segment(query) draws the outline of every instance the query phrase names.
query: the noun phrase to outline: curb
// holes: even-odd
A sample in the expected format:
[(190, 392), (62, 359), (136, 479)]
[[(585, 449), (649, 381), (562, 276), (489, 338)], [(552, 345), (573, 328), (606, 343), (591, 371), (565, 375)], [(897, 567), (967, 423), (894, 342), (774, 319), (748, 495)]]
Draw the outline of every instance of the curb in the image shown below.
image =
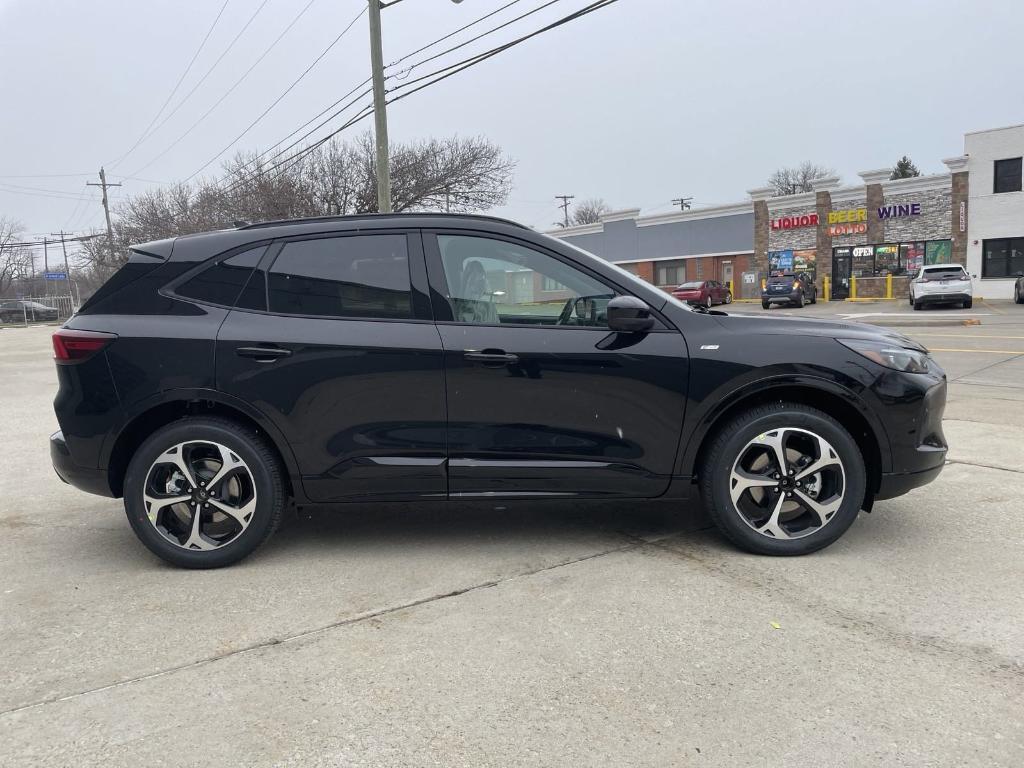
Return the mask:
[(850, 319), (846, 322), (855, 322), (869, 325), (895, 327), (951, 327), (978, 326), (982, 324), (981, 320), (977, 318), (965, 318), (961, 319), (951, 318), (927, 318), (917, 319), (896, 317), (892, 318), (876, 318)]

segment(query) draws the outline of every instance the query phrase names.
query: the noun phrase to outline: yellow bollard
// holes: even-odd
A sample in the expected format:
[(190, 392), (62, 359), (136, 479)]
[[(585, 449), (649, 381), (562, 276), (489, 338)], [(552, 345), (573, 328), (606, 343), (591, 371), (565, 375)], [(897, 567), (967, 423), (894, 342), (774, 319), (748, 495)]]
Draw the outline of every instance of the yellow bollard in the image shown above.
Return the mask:
[(734, 286), (734, 282), (735, 281), (731, 280), (727, 282), (727, 283), (729, 294), (731, 294), (735, 300)]
[(851, 275), (850, 280), (850, 290), (849, 299), (857, 299), (856, 282), (856, 277)]
[(762, 293), (765, 289), (766, 285), (766, 279), (762, 277), (761, 282), (761, 287)]
[(822, 284), (823, 286), (821, 300), (826, 302), (830, 300), (829, 283), (829, 277), (824, 275)]
[(886, 299), (893, 299), (892, 290), (892, 274), (888, 273), (886, 276)]

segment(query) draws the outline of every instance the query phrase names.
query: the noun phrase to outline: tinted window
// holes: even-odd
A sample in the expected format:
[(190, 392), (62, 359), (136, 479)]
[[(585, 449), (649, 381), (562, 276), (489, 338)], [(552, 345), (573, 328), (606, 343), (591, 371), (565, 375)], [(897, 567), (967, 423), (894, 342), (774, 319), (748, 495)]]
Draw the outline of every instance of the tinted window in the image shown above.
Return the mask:
[(289, 242), (285, 245), (270, 270), (268, 292), (271, 312), (320, 316), (390, 318), (412, 318), (411, 290), (406, 239), (405, 235), (366, 235)]
[(174, 291), (180, 296), (220, 305), (233, 306), (239, 294), (265, 251), (266, 246), (260, 246), (218, 261), (181, 285)]
[(1024, 237), (984, 240), (982, 251), (982, 278), (1015, 277), (1024, 271)]
[(1022, 157), (994, 161), (994, 193), (1022, 191)]
[(923, 277), (926, 280), (961, 279), (966, 279), (967, 275), (962, 267), (956, 266), (952, 267), (929, 268), (924, 270)]
[(703, 283), (699, 281), (691, 281), (681, 284), (678, 289), (690, 290), (694, 290), (702, 288)]
[[(461, 322), (483, 324), (606, 326), (608, 301), (615, 295), (614, 290), (579, 270), (555, 258), (511, 242), (480, 237), (439, 235), (438, 240), (448, 291), (448, 299), (454, 320)], [(547, 286), (558, 286), (553, 291)]]

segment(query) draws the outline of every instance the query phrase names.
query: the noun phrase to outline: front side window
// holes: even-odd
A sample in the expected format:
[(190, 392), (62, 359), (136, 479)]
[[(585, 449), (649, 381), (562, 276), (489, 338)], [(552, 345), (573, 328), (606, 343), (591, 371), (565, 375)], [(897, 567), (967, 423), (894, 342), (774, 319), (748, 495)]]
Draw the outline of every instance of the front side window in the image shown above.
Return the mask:
[(615, 294), (614, 290), (579, 270), (555, 258), (515, 243), (482, 237), (457, 235), (439, 235), (437, 239), (447, 286), (447, 298), (455, 322), (482, 324), (606, 326), (607, 303)]
[(1024, 237), (985, 240), (983, 244), (982, 253), (982, 278), (999, 278), (1016, 277), (1024, 271)]
[(324, 238), (285, 243), (268, 274), (269, 310), (274, 313), (318, 316), (387, 319), (404, 319), (413, 317), (407, 244), (405, 235), (382, 234)]
[(1022, 191), (1022, 157), (998, 160), (994, 164), (994, 193), (1000, 193)]

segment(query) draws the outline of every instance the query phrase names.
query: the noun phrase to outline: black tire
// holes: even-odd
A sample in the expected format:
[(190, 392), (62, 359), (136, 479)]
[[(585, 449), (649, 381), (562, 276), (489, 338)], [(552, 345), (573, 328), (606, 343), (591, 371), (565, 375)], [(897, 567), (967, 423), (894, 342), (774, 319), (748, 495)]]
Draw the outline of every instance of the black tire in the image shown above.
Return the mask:
[(805, 297), (803, 291), (801, 290), (798, 298), (796, 303), (796, 307), (801, 308), (805, 307)]
[(810, 304), (816, 304), (817, 302), (817, 289), (815, 288), (812, 294), (811, 301), (810, 299)]
[(1015, 303), (1020, 304), (1024, 304), (1024, 294), (1022, 294), (1019, 287), (1015, 287), (1015, 294), (1014, 299)]
[(963, 308), (966, 309), (971, 309), (973, 305), (973, 298), (972, 298), (965, 301), (963, 303)]
[[(176, 566), (196, 569), (217, 568), (235, 563), (249, 555), (262, 545), (278, 527), (284, 511), (286, 498), (282, 468), (277, 457), (261, 437), (252, 430), (228, 419), (208, 417), (191, 417), (174, 422), (153, 433), (138, 449), (129, 464), (124, 483), (124, 505), (129, 522), (141, 542), (156, 555)], [(251, 474), (257, 502), (247, 527), (232, 540), (214, 549), (198, 551), (175, 545), (162, 535), (149, 520), (143, 494), (149, 470), (160, 454), (179, 443), (204, 440), (219, 443), (232, 451), (246, 464)]]
[(915, 300), (912, 303), (913, 308), (915, 311), (919, 311), (923, 308), (921, 307), (923, 306), (921, 302)]
[(766, 301), (762, 301), (762, 307), (765, 311), (766, 310), (770, 309), (771, 303)]
[(912, 294), (908, 294), (908, 304), (912, 306), (914, 305), (914, 300)]
[(728, 292), (727, 293), (724, 302), (727, 306), (733, 302), (733, 296), (731, 292), (732, 291)]
[[(738, 547), (756, 554), (788, 556), (809, 554), (833, 543), (852, 525), (862, 507), (866, 485), (866, 471), (862, 455), (855, 441), (844, 427), (831, 417), (816, 409), (796, 403), (783, 402), (753, 408), (740, 414), (721, 429), (709, 447), (700, 471), (699, 483), (703, 500), (710, 517), (721, 532)], [(821, 436), (831, 444), (842, 462), (845, 479), (844, 495), (840, 506), (821, 528), (801, 538), (776, 539), (755, 531), (734, 507), (730, 494), (730, 475), (734, 464), (748, 444), (757, 437), (781, 427), (804, 429)]]

